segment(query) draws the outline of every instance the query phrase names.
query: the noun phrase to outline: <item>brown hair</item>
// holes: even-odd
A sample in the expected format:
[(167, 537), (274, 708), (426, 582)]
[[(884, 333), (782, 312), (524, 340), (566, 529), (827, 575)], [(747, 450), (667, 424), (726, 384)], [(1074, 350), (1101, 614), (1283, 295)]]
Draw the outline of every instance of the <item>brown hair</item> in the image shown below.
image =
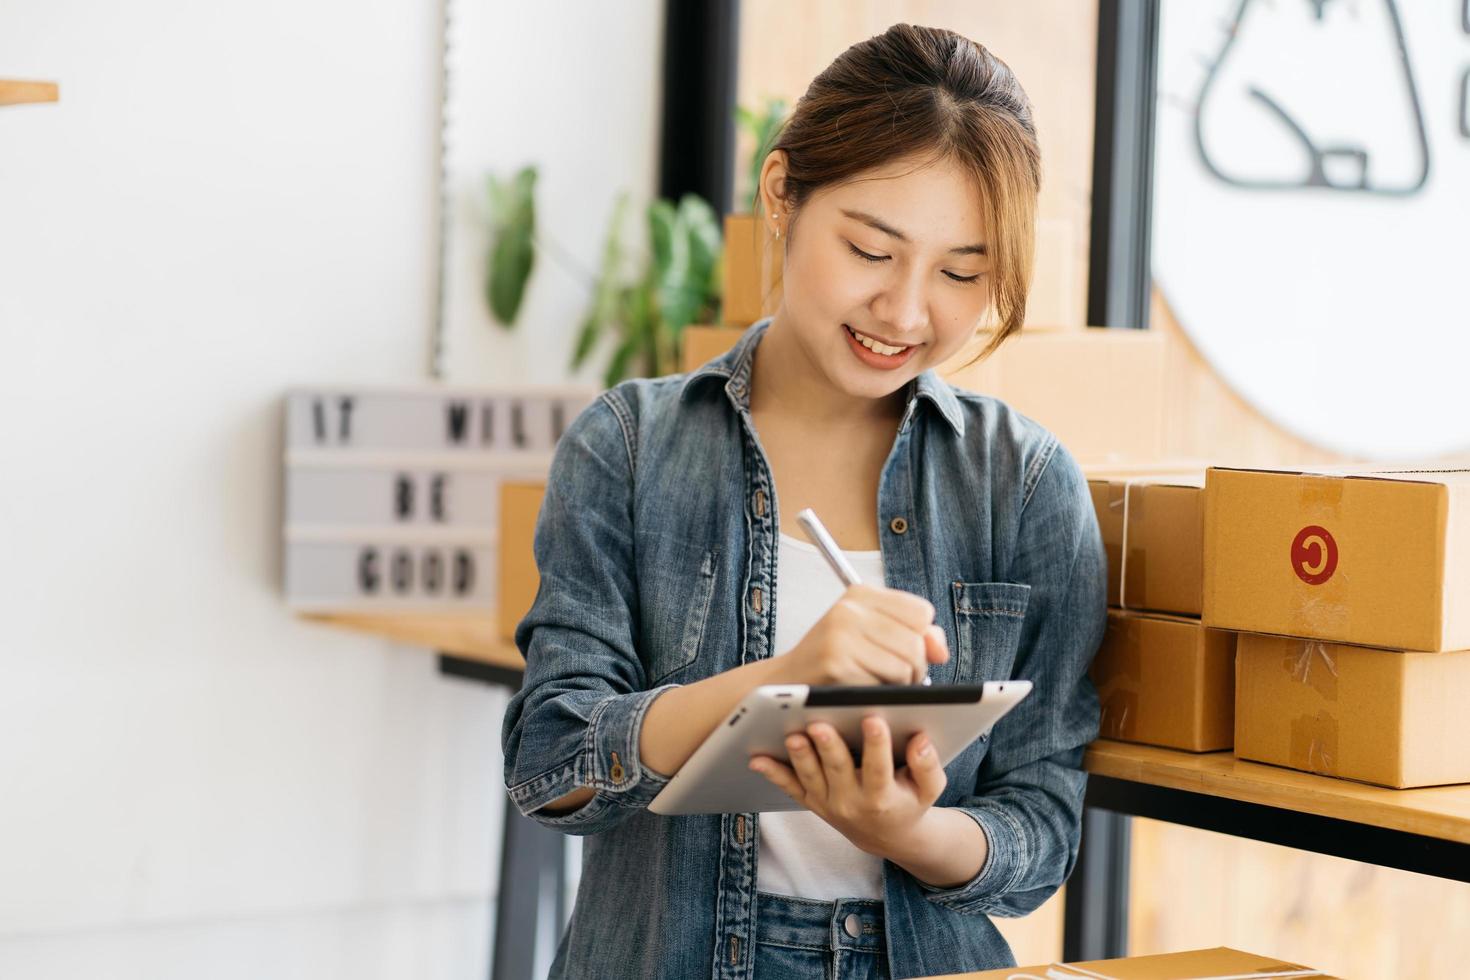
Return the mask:
[(1029, 100), (1009, 67), (980, 44), (949, 30), (897, 23), (882, 34), (849, 47), (814, 79), (770, 147), (786, 152), (785, 202), (793, 209), (786, 238), (791, 239), (800, 207), (820, 188), (856, 178), (860, 173), (915, 153), (931, 152), (934, 161), (948, 156), (973, 174), (980, 192), (992, 262), (991, 299), (1000, 328), (972, 363), (989, 355), (1022, 326), (1033, 263), (1036, 203), (1040, 185), (1040, 154)]

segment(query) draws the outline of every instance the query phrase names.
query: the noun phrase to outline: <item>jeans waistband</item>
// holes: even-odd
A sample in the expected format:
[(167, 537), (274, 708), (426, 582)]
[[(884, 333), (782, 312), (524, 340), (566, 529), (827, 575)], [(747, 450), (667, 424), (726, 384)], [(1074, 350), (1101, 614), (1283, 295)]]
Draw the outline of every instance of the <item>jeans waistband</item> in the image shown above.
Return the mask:
[(868, 899), (840, 899), (833, 902), (756, 892), (756, 942), (806, 949), (886, 951), (883, 901)]

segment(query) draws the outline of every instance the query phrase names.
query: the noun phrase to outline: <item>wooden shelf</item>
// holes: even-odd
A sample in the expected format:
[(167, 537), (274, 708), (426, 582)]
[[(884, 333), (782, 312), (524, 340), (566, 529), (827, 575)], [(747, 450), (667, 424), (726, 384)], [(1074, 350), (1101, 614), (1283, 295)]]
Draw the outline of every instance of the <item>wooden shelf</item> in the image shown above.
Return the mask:
[(53, 103), (59, 101), (59, 85), (54, 82), (0, 79), (0, 106), (33, 103)]
[(1397, 790), (1236, 759), (1229, 751), (1198, 754), (1102, 739), (1087, 748), (1083, 767), (1091, 773), (1127, 781), (1285, 809), (1461, 843), (1470, 843), (1470, 784)]
[(517, 671), (524, 669), (524, 661), (517, 647), (501, 636), (498, 618), (491, 614), (447, 613), (302, 613), (303, 618), (328, 625), (382, 636), (396, 641)]

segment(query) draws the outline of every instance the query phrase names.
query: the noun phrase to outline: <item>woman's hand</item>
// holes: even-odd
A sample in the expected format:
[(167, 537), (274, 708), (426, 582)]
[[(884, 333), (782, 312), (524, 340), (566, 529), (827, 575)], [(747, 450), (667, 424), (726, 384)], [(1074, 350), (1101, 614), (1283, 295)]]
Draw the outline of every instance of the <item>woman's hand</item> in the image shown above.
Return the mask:
[(772, 683), (800, 683), (814, 685), (861, 685), (921, 683), (929, 663), (945, 663), (949, 656), (944, 630), (934, 623), (935, 607), (923, 597), (901, 590), (863, 584), (848, 587), (839, 599), (790, 651), (772, 660)]
[(866, 852), (886, 858), (904, 851), (919, 820), (928, 812), (947, 785), (947, 777), (929, 740), (923, 732), (910, 739), (905, 754), (907, 765), (895, 772), (893, 767), (891, 729), (883, 718), (864, 718), (862, 764), (857, 767), (847, 746), (831, 725), (817, 721), (808, 726), (806, 735), (795, 733), (786, 739), (792, 763), (789, 767), (766, 755), (753, 757), (749, 766), (821, 818)]

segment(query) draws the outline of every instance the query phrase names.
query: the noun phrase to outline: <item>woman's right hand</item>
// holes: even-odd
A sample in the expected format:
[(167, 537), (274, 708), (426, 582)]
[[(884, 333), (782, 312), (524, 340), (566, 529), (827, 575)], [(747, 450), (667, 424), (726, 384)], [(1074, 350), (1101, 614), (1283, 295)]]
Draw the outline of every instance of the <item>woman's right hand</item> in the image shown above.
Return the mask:
[(913, 593), (881, 586), (861, 584), (848, 587), (839, 599), (790, 651), (772, 659), (770, 683), (797, 683), (815, 685), (921, 684), (930, 663), (945, 663), (950, 655), (943, 629), (934, 623), (935, 609), (929, 601)]

